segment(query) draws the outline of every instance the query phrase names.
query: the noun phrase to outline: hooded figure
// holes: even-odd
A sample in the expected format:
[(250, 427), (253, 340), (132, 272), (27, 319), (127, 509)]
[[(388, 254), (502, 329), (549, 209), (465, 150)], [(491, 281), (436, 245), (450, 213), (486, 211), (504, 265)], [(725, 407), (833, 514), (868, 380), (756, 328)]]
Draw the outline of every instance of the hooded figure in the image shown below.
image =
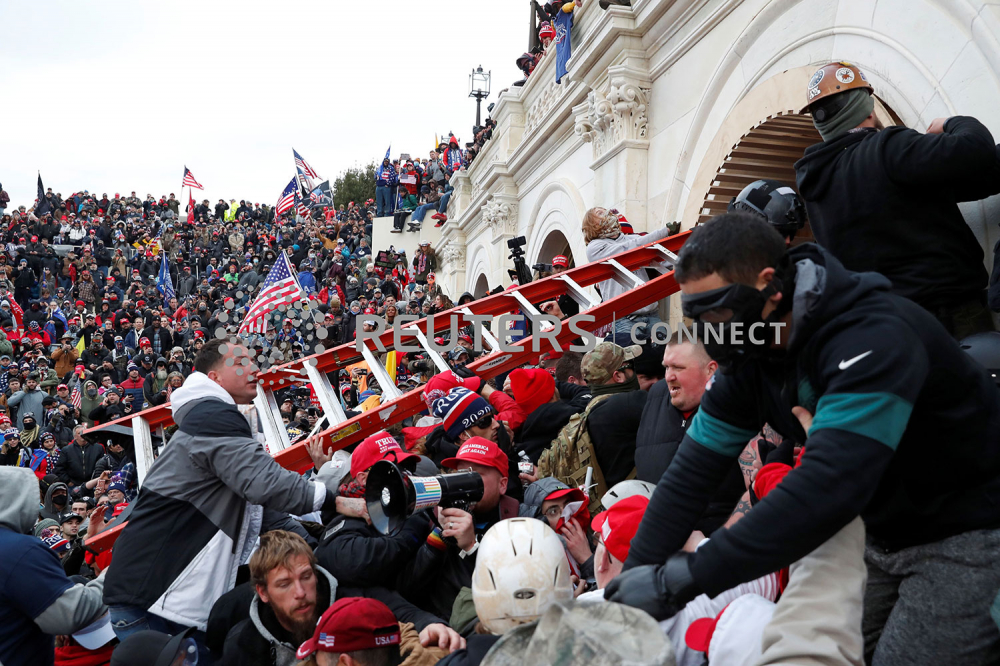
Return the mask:
[(87, 417), (93, 409), (100, 405), (103, 399), (98, 393), (98, 384), (93, 380), (89, 379), (84, 382), (81, 398), (81, 405), (80, 412), (84, 421), (92, 424), (92, 421)]
[(39, 513), (42, 519), (50, 519), (58, 521), (61, 513), (65, 511), (68, 503), (68, 485), (62, 482), (57, 482), (50, 485), (46, 492), (42, 508)]
[(0, 609), (0, 663), (51, 666), (54, 662), (54, 635), (71, 635), (92, 623), (107, 611), (102, 601), (104, 577), (83, 585), (74, 585), (67, 577), (57, 556), (37, 538), (30, 535), (37, 516), (38, 480), (30, 469), (2, 467), (0, 471), (0, 557), (7, 565), (0, 577), (0, 597), (6, 601)]

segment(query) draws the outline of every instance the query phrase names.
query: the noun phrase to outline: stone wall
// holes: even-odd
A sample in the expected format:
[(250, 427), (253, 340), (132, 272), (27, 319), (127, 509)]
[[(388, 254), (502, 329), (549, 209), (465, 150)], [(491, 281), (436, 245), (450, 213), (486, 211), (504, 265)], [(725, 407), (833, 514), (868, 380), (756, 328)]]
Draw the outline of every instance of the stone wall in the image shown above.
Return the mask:
[[(618, 207), (640, 232), (679, 219), (686, 229), (695, 222), (714, 173), (740, 136), (772, 114), (797, 110), (804, 103), (805, 83), (816, 66), (833, 59), (849, 60), (864, 70), (881, 101), (908, 126), (923, 130), (936, 116), (976, 115), (1000, 138), (1000, 0), (633, 0), (633, 6), (600, 10), (595, 0), (588, 0), (576, 15), (569, 73), (561, 85), (554, 82), (554, 53), (547, 54), (523, 88), (512, 88), (501, 95), (492, 115), (499, 123), (492, 140), (470, 169), (454, 177), (453, 209), (441, 242), (451, 260), (442, 272), (450, 292), (473, 291), (484, 275), (490, 287), (509, 284), (506, 239), (526, 235), (529, 262), (549, 261), (550, 234), (557, 231), (567, 239), (577, 264), (586, 262), (579, 222), (589, 206)], [(996, 198), (962, 207), (968, 221), (985, 248), (991, 249), (999, 234), (1000, 206)]]

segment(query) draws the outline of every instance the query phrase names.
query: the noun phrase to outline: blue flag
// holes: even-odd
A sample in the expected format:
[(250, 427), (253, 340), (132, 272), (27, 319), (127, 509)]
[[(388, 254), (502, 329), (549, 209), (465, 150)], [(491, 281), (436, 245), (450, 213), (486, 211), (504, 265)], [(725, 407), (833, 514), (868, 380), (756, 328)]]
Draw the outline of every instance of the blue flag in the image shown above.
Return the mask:
[(386, 160), (390, 160), (391, 142), (389, 146), (387, 149), (384, 159)]
[(161, 266), (156, 285), (158, 289), (166, 301), (176, 296), (170, 273), (168, 268), (166, 252), (162, 252)]
[[(62, 323), (64, 329), (68, 329), (69, 327), (68, 321), (65, 315), (61, 310), (58, 304), (51, 314), (52, 318), (57, 319)], [(52, 341), (55, 342), (55, 340)]]
[(560, 83), (562, 77), (567, 74), (567, 62), (572, 57), (571, 36), (571, 30), (573, 23), (573, 18), (574, 12), (567, 13), (560, 10), (557, 14), (555, 21), (556, 38), (555, 40), (557, 52), (556, 67), (556, 82)]

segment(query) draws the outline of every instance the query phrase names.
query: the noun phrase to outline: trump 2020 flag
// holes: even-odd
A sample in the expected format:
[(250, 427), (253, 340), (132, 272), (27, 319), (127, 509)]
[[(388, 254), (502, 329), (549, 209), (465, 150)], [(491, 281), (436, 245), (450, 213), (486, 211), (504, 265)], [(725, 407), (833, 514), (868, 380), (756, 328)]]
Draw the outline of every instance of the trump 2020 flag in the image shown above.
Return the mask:
[(310, 192), (308, 205), (312, 208), (314, 208), (332, 205), (332, 191), (330, 187), (329, 181), (325, 181)]
[(571, 45), (571, 30), (573, 23), (573, 18), (574, 12), (566, 12), (559, 10), (555, 20), (557, 58), (556, 59), (556, 83), (560, 83), (563, 76), (567, 75), (567, 63), (572, 54)]
[(167, 253), (163, 251), (162, 255), (161, 266), (156, 285), (158, 290), (163, 296), (165, 301), (175, 297), (175, 292), (167, 262)]

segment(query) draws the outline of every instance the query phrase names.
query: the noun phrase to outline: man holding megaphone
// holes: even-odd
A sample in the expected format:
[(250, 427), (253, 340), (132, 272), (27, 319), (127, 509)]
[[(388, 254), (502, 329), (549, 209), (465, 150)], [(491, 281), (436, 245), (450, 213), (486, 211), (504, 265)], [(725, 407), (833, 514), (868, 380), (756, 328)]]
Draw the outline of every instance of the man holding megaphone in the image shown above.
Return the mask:
[(456, 597), (463, 586), (470, 588), (480, 539), (497, 521), (518, 516), (519, 502), (505, 495), (508, 481), (509, 459), (492, 440), (475, 436), (464, 441), (455, 456), (442, 461), (442, 467), (453, 469), (460, 473), (474, 472), (482, 478), (482, 498), (470, 506), (470, 512), (457, 508), (436, 508), (437, 526), (426, 539), (399, 578), (402, 594), (440, 617), (449, 617)]
[[(360, 587), (380, 586), (392, 589), (395, 585), (395, 576), (425, 540), (433, 527), (430, 512), (418, 511), (403, 519), (401, 528), (392, 534), (382, 534), (366, 519), (339, 515), (328, 523), (315, 552), (318, 562), (344, 585)], [(419, 456), (405, 452), (387, 431), (379, 431), (362, 441), (351, 455), (350, 477), (341, 484), (338, 494), (342, 497), (363, 498), (372, 468), (378, 461), (386, 460), (394, 463), (405, 472), (415, 472)], [(428, 461), (433, 474), (437, 469)]]

